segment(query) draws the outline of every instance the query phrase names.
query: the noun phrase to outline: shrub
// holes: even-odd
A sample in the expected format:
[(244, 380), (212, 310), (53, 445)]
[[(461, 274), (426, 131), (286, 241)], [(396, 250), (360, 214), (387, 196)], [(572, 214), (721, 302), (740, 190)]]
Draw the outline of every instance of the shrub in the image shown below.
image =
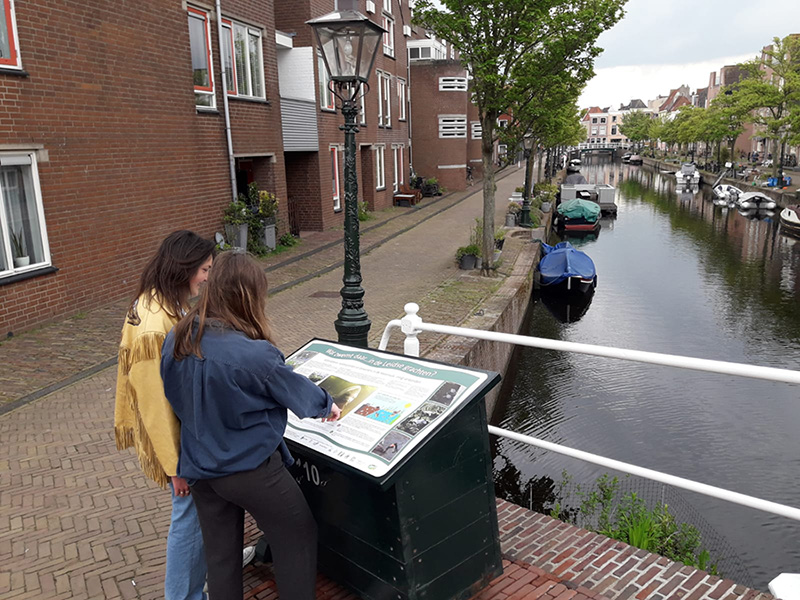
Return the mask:
[(464, 256), (470, 255), (478, 257), (481, 253), (479, 246), (475, 244), (470, 244), (470, 245), (459, 247), (456, 252), (456, 260), (460, 260)]
[(358, 203), (358, 220), (362, 222), (365, 221), (370, 220), (372, 217), (368, 210), (368, 204), (365, 200)]

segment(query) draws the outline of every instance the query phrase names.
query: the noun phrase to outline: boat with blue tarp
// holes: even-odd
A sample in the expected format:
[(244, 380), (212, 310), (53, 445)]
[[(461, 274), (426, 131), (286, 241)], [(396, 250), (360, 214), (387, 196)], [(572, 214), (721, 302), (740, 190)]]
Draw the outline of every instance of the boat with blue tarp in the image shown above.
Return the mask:
[(542, 241), (541, 246), (543, 255), (537, 267), (539, 283), (542, 289), (557, 290), (573, 294), (585, 294), (594, 290), (597, 282), (597, 277), (594, 262), (587, 254), (575, 248), (568, 242), (561, 242), (552, 247)]

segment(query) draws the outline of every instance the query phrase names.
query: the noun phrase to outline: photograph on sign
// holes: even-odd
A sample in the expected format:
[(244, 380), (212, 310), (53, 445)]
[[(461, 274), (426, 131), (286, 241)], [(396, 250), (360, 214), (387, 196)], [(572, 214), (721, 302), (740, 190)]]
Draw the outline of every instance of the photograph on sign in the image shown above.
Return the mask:
[(290, 413), (286, 434), (286, 438), (376, 477), (382, 476), (418, 445), (485, 382), (488, 376), (484, 373), (454, 366), (437, 364), (415, 358), (385, 354), (377, 351), (356, 349), (331, 342), (314, 340), (287, 358), (286, 364), (328, 392), (342, 411), (341, 419), (334, 422), (298, 418)]

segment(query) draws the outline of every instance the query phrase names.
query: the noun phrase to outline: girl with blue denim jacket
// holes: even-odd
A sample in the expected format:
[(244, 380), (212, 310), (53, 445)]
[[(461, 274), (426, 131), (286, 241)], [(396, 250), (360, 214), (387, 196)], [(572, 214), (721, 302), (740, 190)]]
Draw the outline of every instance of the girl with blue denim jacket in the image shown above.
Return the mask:
[(282, 600), (313, 600), (316, 575), (316, 525), (305, 499), (286, 467), (293, 461), (283, 440), (288, 409), (301, 418), (338, 418), (340, 412), (327, 392), (287, 366), (280, 351), (273, 345), (266, 311), (267, 281), (263, 270), (246, 254), (228, 252), (217, 258), (197, 305), (187, 313), (167, 337), (163, 347), (161, 369), (166, 397), (180, 422), (180, 454), (177, 473), (188, 481), (197, 509), (205, 543), (209, 596), (214, 600), (240, 600), (243, 596), (241, 549), (244, 530), (244, 510), (249, 512), (266, 535), (272, 552), (278, 590)]

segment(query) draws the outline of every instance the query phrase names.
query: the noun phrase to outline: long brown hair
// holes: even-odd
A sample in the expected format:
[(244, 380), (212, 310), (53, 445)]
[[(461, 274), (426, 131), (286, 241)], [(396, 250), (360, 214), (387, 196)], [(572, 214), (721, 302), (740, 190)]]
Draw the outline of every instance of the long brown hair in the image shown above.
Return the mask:
[[(205, 288), (202, 292), (197, 303), (181, 320), (174, 328), (175, 341), (174, 356), (178, 361), (192, 354), (202, 358), (201, 341), (209, 319), (216, 321), (242, 332), (251, 339), (272, 341), (270, 325), (266, 312), (266, 304), (268, 292), (268, 284), (266, 275), (253, 258), (243, 252), (224, 252), (217, 258), (211, 271)], [(196, 316), (198, 323), (197, 333), (193, 336), (193, 327)]]
[(144, 294), (147, 302), (156, 299), (168, 315), (177, 321), (187, 306), (190, 290), (190, 281), (204, 263), (216, 254), (214, 243), (199, 236), (192, 231), (182, 230), (172, 233), (163, 240), (157, 252), (150, 260), (142, 273), (136, 294), (133, 299), (129, 308), (129, 317), (134, 316), (137, 300)]

